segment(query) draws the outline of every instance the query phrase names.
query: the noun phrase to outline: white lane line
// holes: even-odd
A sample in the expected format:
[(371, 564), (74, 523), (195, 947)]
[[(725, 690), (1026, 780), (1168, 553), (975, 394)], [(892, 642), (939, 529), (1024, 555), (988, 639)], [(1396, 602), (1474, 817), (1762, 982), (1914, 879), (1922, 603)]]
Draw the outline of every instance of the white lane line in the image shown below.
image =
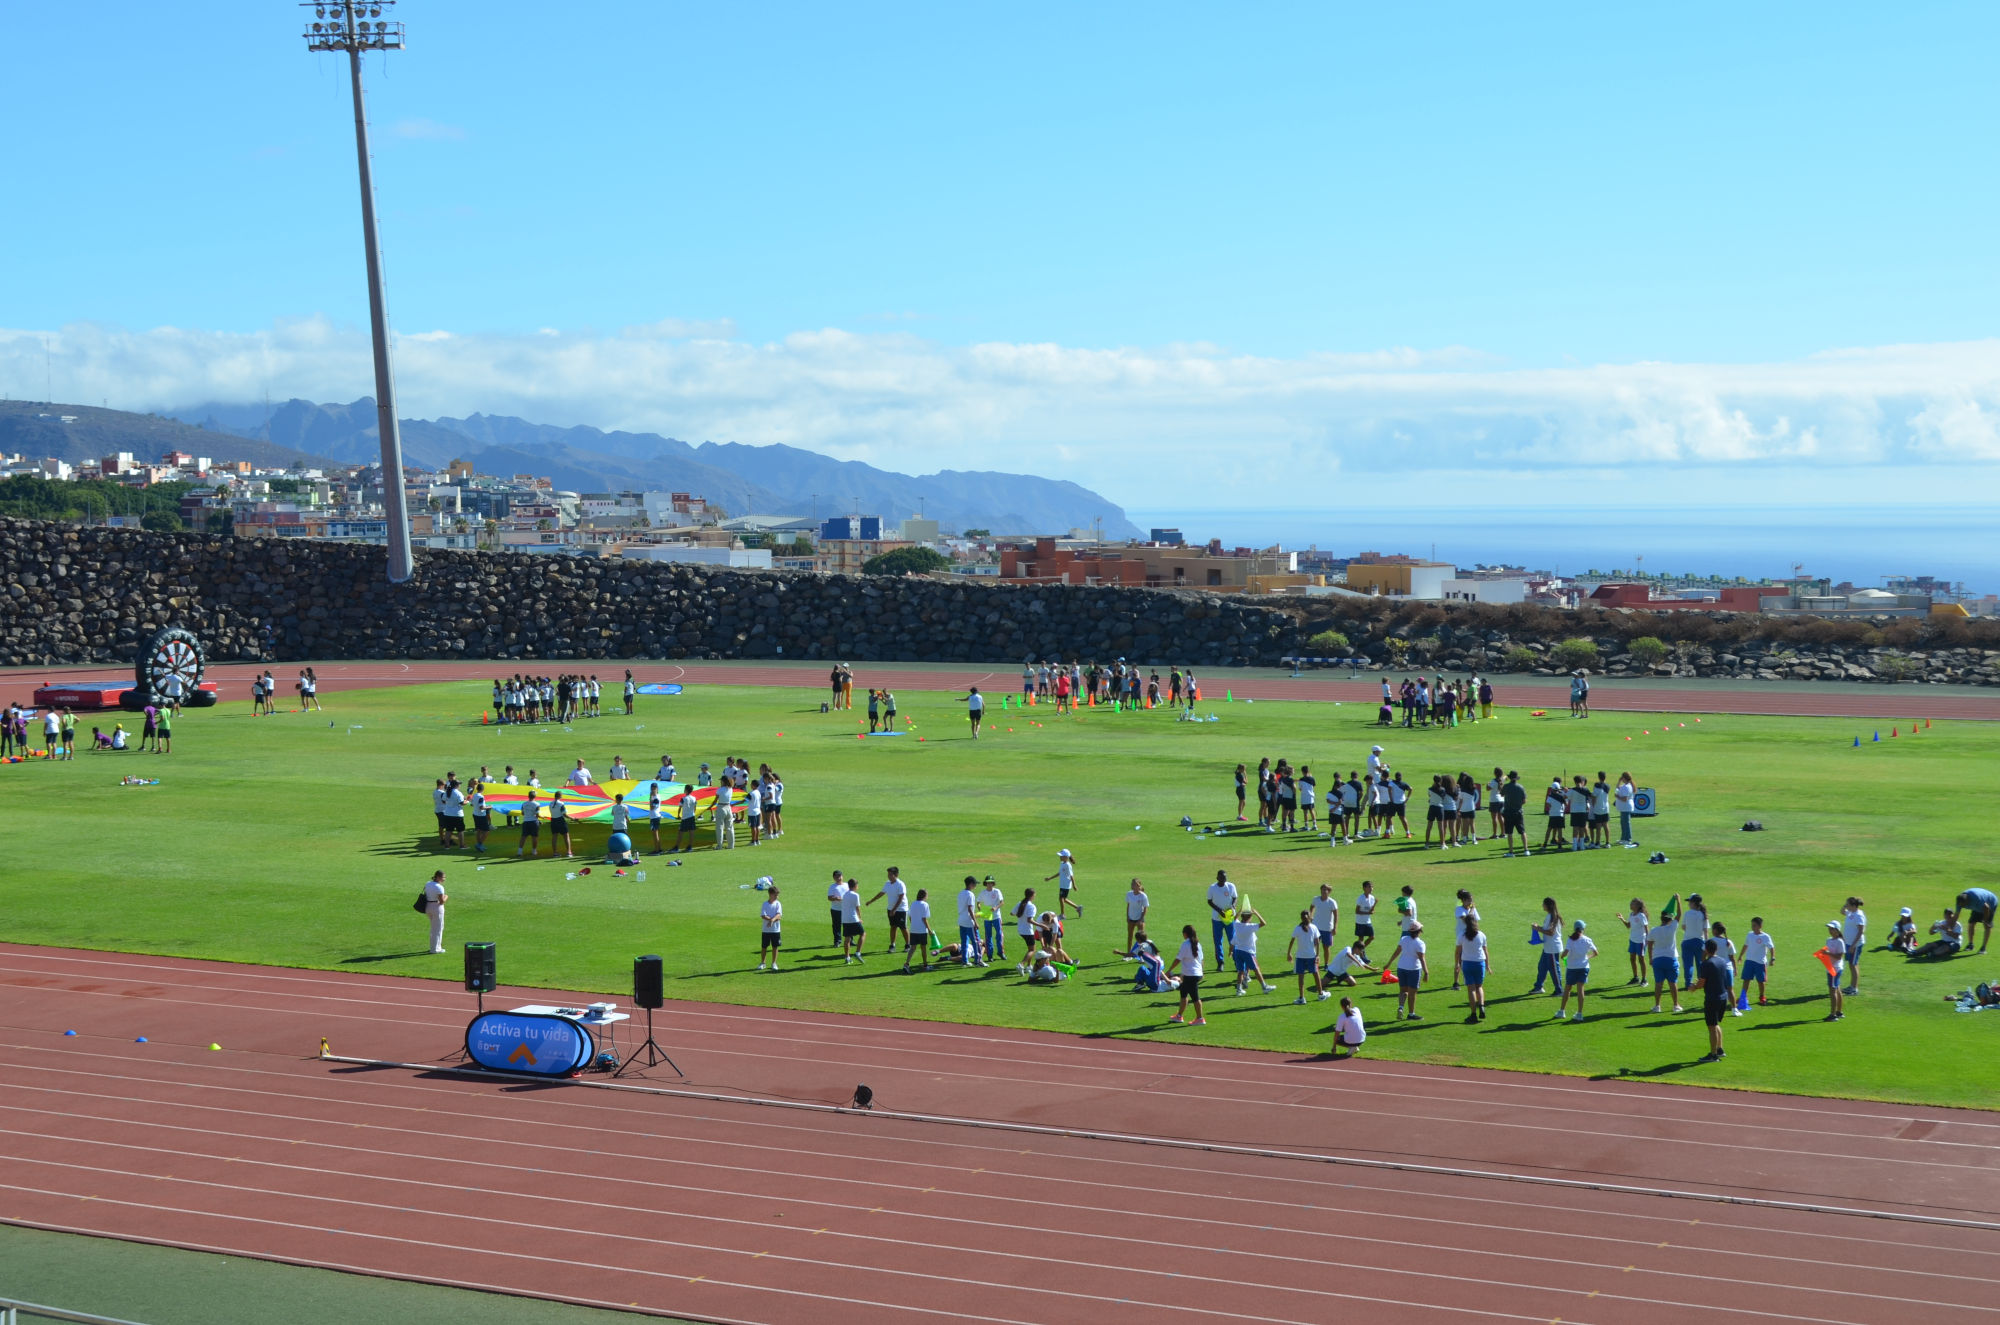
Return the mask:
[[(1202, 1226), (1204, 1231), (1190, 1237), (1177, 1234), (1161, 1239), (1135, 1238), (1086, 1229), (1062, 1231), (1045, 1222), (1034, 1224), (1005, 1223), (988, 1217), (963, 1217), (906, 1210), (896, 1211), (899, 1216), (920, 1221), (1059, 1236), (1149, 1246), (1162, 1239), (1200, 1249), (1219, 1249), (1223, 1240), (1208, 1229), (1238, 1230), (1247, 1222), (1243, 1218), (1213, 1219), (1178, 1212), (1214, 1200), (1245, 1202), (1247, 1198), (1148, 1184), (1147, 1189), (1153, 1204), (1146, 1210), (1092, 1205), (1074, 1197), (1060, 1202), (1061, 1211), (1095, 1217), (1156, 1219)], [(69, 1122), (80, 1118), (119, 1126), (177, 1132), (271, 1145), (302, 1144), (314, 1148), (400, 1161), (414, 1160), (487, 1169), (492, 1165), (449, 1155), (418, 1154), (288, 1136), (278, 1136), (86, 1113), (74, 1108), (61, 1110), (0, 1104), (0, 1110)], [(884, 1189), (891, 1194), (907, 1194), (913, 1189), (910, 1181), (884, 1182), (864, 1177), (844, 1177), (837, 1174), (800, 1174), (795, 1171), (759, 1168), (742, 1162), (720, 1163), (639, 1152), (591, 1149), (594, 1158), (621, 1163), (636, 1162), (715, 1171), (727, 1177), (752, 1173), (781, 1183), (836, 1184), (842, 1194), (856, 1187)], [(1650, 1240), (1525, 1228), (1518, 1223), (1492, 1224), (1327, 1207), (1322, 1212), (1338, 1219), (1365, 1220), (1371, 1225), (1399, 1220), (1434, 1225), (1453, 1231), (1472, 1229), (1499, 1234), (1608, 1243), (1618, 1247), (1653, 1246)], [(762, 1198), (735, 1188), (714, 1188), (613, 1174), (584, 1175), (572, 1168), (548, 1169), (512, 1162), (506, 1171), (558, 1178), (581, 1178), (593, 1182), (627, 1183), (648, 1191), (667, 1190), (734, 1200)], [(863, 1154), (847, 1154), (786, 1147), (783, 1154), (827, 1160), (839, 1165), (908, 1168), (918, 1173), (937, 1173), (936, 1163)], [(1111, 1185), (1050, 1172), (1025, 1173), (998, 1165), (987, 1170), (995, 1181), (1020, 1180), (1042, 1186), (1072, 1186), (1094, 1194)], [(196, 1104), (180, 1104), (175, 1107), (326, 1128), (342, 1128), (351, 1125), (335, 1120)], [(1410, 1245), (1408, 1238), (1384, 1238), (1345, 1230), (1289, 1227), (1281, 1231), (1305, 1237), (1377, 1245), (1392, 1249)], [(1442, 1250), (1464, 1249), (1469, 1254), (1568, 1266), (1590, 1265), (1569, 1256), (1554, 1257), (1524, 1254), (1490, 1247), (1465, 1249), (1461, 1239), (1444, 1243), (1419, 1243)], [(1800, 1257), (1727, 1248), (1705, 1250), (1704, 1255), (1723, 1255), (1804, 1267), (1816, 1273), (1825, 1262), (1822, 1256)], [(425, 1127), (426, 1138), (451, 1139), (474, 1147), (493, 1144), (497, 1138), (432, 1124)], [(1021, 1197), (988, 1191), (959, 1194), (980, 1201), (1023, 1206), (1046, 1213), (1048, 1202), (1041, 1197)], [(579, 1147), (570, 1143), (508, 1140), (509, 1155), (522, 1150), (550, 1151), (560, 1158), (575, 1160)], [(1986, 1277), (1877, 1265), (1878, 1270), (1921, 1275), (1929, 1279), (1986, 1283)], [(771, 1153), (769, 1145), (711, 1139), (700, 1142), (704, 1149), (740, 1148), (760, 1157)], [(0, 1135), (18, 1135), (96, 1144), (93, 1139), (76, 1136), (73, 1131), (55, 1135), (1, 1128)], [(787, 1197), (847, 1212), (856, 1204), (852, 1198), (826, 1199)], [(1296, 1257), (1246, 1250), (1225, 1253), (1292, 1263)], [(1684, 1275), (1676, 1271), (1649, 1269), (1643, 1272), (1694, 1278), (1714, 1278), (1712, 1271)], [(1804, 1283), (1778, 1286), (1807, 1291), (1845, 1292)], [(1287, 1201), (1280, 1207), (1288, 1211), (1322, 1208)], [(82, 1096), (77, 1092), (15, 1087), (39, 1093)], [(401, 1127), (379, 1127), (399, 1139), (407, 1134)], [(1253, 1208), (1268, 1210), (1266, 1202), (1250, 1199)], [(1281, 1175), (1258, 1174), (1255, 1179), (1260, 1183)], [(1622, 1270), (1622, 1265), (1600, 1264), (1597, 1269)], [(1213, 1176), (1243, 1178), (1251, 1175), (1217, 1173)], [(1166, 1171), (1184, 1177), (1185, 1167)], [(585, 1129), (593, 1137), (601, 1135), (600, 1129)], [(161, 1150), (157, 1153), (187, 1154), (181, 1151)], [(129, 1147), (149, 1153), (153, 1147)], [(1187, 1202), (1181, 1206), (1169, 1206), (1174, 1200)], [(360, 1179), (375, 1175), (351, 1173)], [(520, 1193), (538, 1198), (541, 1193)], [(943, 1249), (960, 1249), (954, 1243)]]

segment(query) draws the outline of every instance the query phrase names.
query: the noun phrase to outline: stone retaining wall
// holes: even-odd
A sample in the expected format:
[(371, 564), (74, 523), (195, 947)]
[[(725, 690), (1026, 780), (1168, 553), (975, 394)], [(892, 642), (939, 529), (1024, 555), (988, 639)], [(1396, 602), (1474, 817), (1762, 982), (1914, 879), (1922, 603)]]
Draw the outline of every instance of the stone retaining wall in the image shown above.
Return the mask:
[[(1740, 616), (1725, 623), (1740, 639), (1674, 642), (1670, 658), (1648, 665), (1627, 651), (1634, 635), (1690, 626), (1652, 613), (1542, 612), (1526, 627), (1508, 609), (1479, 605), (1368, 604), (1368, 611), (1301, 621), (1300, 608), (1190, 592), (736, 571), (658, 563), (532, 554), (419, 552), (411, 582), (388, 585), (384, 549), (361, 545), (141, 532), (0, 518), (0, 666), (130, 661), (145, 636), (163, 624), (183, 625), (200, 635), (213, 658), (288, 661), (342, 657), (518, 659), (753, 658), (1008, 662), (1027, 658), (1134, 659), (1145, 665), (1275, 665), (1290, 654), (1327, 652), (1303, 641), (1332, 624), (1349, 634), (1351, 653), (1392, 671), (1562, 671), (1550, 651), (1566, 637), (1591, 638), (1599, 648), (1598, 674), (1869, 681), (1932, 681), (2000, 685), (2000, 650), (1931, 641), (1892, 647), (1755, 637), (1797, 627)], [(1389, 615), (1415, 609), (1436, 618), (1404, 624)]]
[(199, 634), (213, 659), (410, 658), (783, 658), (983, 662), (1053, 656), (1214, 666), (1270, 664), (1295, 649), (1295, 620), (1269, 608), (1193, 593), (719, 570), (696, 566), (563, 556), (419, 551), (414, 578), (400, 586), (386, 583), (384, 549), (360, 545), (105, 529), (6, 519), (0, 530), (0, 666), (129, 661), (146, 634), (164, 624), (182, 625)]

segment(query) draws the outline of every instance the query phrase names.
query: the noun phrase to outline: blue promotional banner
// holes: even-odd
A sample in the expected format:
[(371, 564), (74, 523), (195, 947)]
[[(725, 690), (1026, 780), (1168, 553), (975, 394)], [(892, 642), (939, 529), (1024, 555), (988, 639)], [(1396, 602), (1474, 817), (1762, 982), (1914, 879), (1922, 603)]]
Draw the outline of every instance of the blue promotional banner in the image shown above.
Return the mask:
[(683, 687), (678, 683), (649, 683), (637, 687), (637, 693), (643, 695), (677, 695), (682, 693)]
[(489, 1011), (470, 1022), (465, 1037), (466, 1051), (475, 1064), (491, 1070), (549, 1076), (566, 1076), (589, 1065), (595, 1048), (589, 1032), (576, 1022), (560, 1016)]

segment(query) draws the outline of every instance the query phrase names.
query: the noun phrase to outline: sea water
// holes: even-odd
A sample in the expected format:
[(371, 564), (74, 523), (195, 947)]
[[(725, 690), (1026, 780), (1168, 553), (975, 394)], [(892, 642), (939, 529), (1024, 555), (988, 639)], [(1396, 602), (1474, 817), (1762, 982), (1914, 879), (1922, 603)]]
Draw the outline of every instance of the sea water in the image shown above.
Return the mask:
[(1225, 546), (1316, 548), (1344, 557), (1366, 550), (1436, 559), (1469, 568), (1479, 563), (1517, 565), (1569, 575), (1642, 569), (1646, 574), (1780, 577), (1802, 565), (1805, 573), (1868, 588), (1893, 575), (1928, 576), (1964, 585), (1973, 594), (2000, 592), (2000, 505), (1850, 506), (1553, 507), (1493, 509), (1434, 508), (1398, 500), (1392, 508), (1355, 511), (1276, 508), (1254, 511), (1133, 509), (1126, 514), (1139, 527), (1175, 526), (1193, 543), (1219, 537)]

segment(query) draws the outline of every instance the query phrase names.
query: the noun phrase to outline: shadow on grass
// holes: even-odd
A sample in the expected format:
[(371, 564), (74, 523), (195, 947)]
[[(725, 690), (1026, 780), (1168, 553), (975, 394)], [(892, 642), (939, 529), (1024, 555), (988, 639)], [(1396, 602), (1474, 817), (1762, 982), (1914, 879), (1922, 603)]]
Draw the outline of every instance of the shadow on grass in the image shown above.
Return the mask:
[(342, 964), (366, 964), (400, 959), (431, 954), (428, 948), (404, 952), (348, 957), (341, 960)]
[(1647, 1068), (1621, 1068), (1616, 1071), (1592, 1075), (1589, 1079), (1595, 1081), (1609, 1081), (1654, 1078), (1673, 1074), (1687, 1069), (1706, 1065), (1699, 1059), (1662, 1064)]
[[(1434, 1017), (1430, 1014), (1422, 1014), (1421, 1019), (1415, 1022), (1407, 1018), (1376, 1024), (1370, 1027), (1368, 1033), (1371, 1038), (1410, 1032), (1419, 1032), (1437, 1028), (1453, 1023), (1441, 1017)], [(1502, 1029), (1515, 1029), (1512, 1027), (1503, 1027)]]
[[(421, 837), (413, 841), (387, 842), (363, 848), (370, 855), (405, 858), (423, 858), (434, 857), (471, 859), (478, 855), (471, 847), (450, 847), (440, 844), (433, 838)], [(493, 858), (496, 853), (488, 852), (485, 857)]]

